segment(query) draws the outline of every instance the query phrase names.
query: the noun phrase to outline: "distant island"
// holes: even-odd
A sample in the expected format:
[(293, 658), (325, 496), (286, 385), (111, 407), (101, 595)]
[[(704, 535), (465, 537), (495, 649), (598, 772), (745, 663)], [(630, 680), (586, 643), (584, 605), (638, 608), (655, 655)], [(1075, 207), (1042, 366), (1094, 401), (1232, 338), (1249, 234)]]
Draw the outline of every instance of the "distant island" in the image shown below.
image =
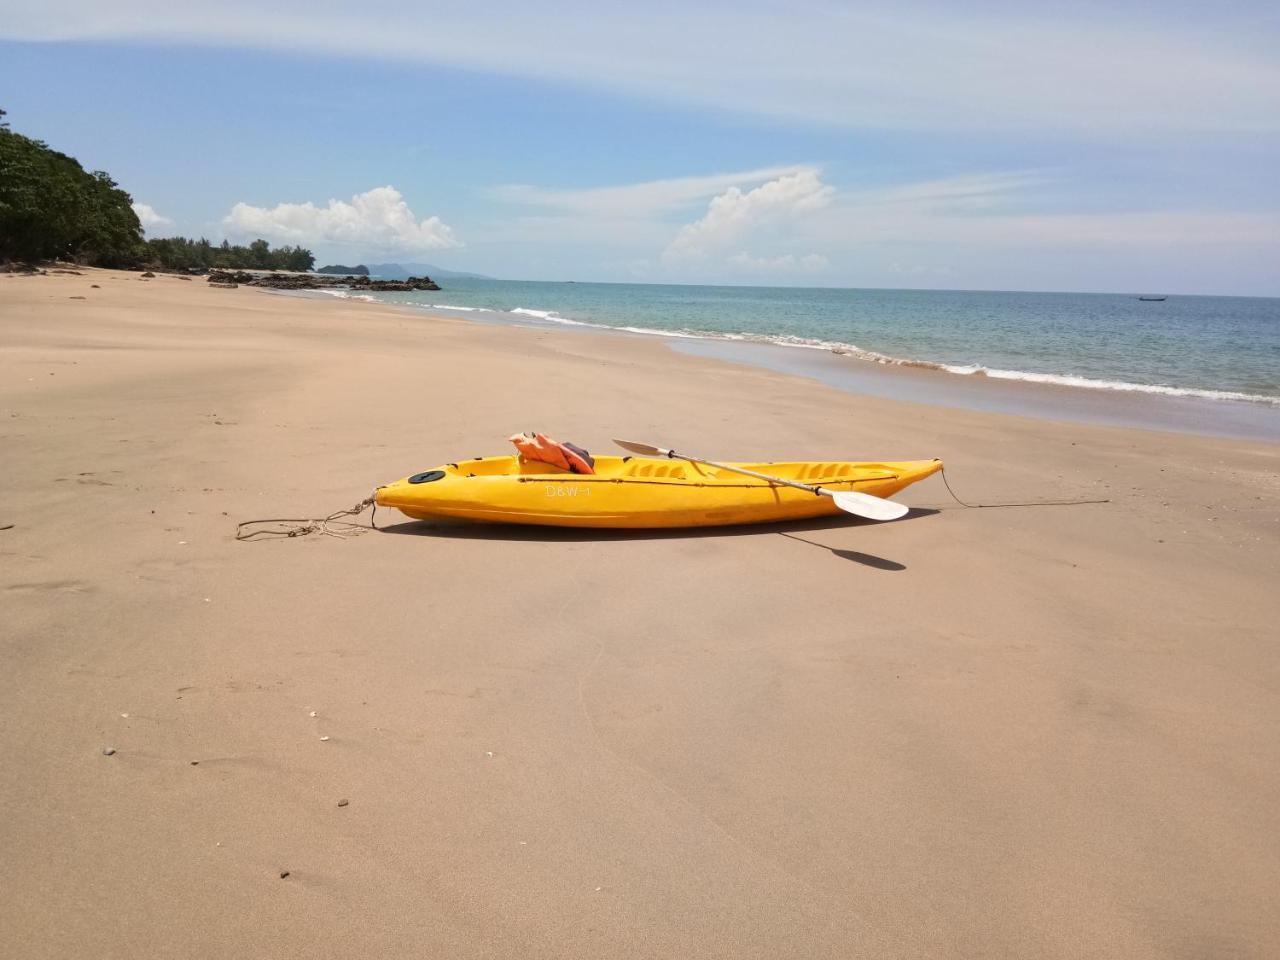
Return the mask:
[(334, 265), (328, 265), (318, 268), (315, 272), (325, 274), (367, 276), (371, 273), (369, 266), (361, 264), (356, 266)]
[(387, 279), (406, 279), (410, 277), (424, 275), (440, 279), (476, 279), (491, 280), (495, 278), (479, 274), (450, 270), (426, 263), (383, 263), (367, 265), (371, 275)]

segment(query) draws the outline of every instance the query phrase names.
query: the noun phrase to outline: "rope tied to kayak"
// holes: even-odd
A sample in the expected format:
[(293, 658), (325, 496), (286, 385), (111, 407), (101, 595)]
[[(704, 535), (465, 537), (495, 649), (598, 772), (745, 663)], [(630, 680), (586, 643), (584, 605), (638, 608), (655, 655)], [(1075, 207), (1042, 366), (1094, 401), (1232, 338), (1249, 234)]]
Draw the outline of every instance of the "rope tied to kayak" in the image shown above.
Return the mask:
[(1110, 503), (1110, 499), (1040, 500), (1036, 501), (988, 503), (969, 503), (959, 498), (953, 490), (946, 475), (945, 465), (940, 471), (940, 476), (949, 495), (961, 506), (967, 508), (1035, 507), (1040, 506), (1061, 506)]
[[(347, 539), (364, 533), (371, 529), (376, 530), (376, 490), (370, 496), (347, 509), (336, 511), (323, 518), (274, 518), (244, 521), (237, 525), (235, 539), (241, 541), (260, 539), (294, 538), (316, 533), (341, 539)], [(372, 507), (368, 526), (345, 519), (358, 517)]]

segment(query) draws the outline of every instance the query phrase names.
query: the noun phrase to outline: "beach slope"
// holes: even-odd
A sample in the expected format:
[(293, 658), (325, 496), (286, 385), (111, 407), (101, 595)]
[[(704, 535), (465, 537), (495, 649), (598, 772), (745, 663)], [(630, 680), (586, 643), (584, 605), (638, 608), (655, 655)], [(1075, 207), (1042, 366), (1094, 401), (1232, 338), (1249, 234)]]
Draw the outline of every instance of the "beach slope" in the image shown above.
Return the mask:
[[(842, 393), (808, 380), (677, 354), (653, 338), (488, 326), (347, 301), (307, 300), (162, 276), (90, 272), (0, 279), (0, 597), (1, 806), (0, 930), (13, 957), (1266, 957), (1280, 952), (1280, 662), (1275, 647), (1280, 610), (1280, 446), (967, 412)], [(366, 498), (376, 485), (461, 457), (506, 452), (504, 436), (531, 428), (607, 453), (609, 436), (633, 437), (720, 459), (944, 459), (956, 493), (977, 502), (1109, 499), (1109, 504), (963, 509), (935, 477), (904, 492), (911, 516), (882, 526), (841, 519), (780, 527), (645, 533), (430, 525), (379, 510), (376, 534), (236, 542), (238, 520), (321, 516)]]

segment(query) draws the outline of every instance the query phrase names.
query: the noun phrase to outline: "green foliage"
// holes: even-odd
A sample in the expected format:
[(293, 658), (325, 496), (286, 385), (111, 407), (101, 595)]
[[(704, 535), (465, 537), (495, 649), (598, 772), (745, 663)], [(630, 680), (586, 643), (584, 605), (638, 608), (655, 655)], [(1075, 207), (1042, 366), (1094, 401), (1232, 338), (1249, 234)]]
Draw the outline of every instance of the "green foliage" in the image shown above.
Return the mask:
[(35, 261), (63, 258), (95, 266), (128, 267), (144, 263), (168, 269), (209, 268), (268, 269), (307, 271), (314, 265), (313, 253), (299, 246), (271, 248), (265, 240), (258, 239), (247, 247), (224, 242), (216, 247), (204, 238), (196, 241), (180, 237), (143, 240), (142, 226), (133, 210), (131, 198), (105, 171), (86, 172), (75, 159), (53, 150), (44, 143), (11, 131), (0, 109), (0, 262), (11, 260)]
[(149, 239), (145, 245), (144, 259), (149, 265), (173, 270), (204, 269), (269, 269), (307, 272), (314, 264), (314, 256), (310, 251), (299, 246), (284, 246), (272, 249), (265, 240), (259, 239), (247, 246), (231, 244), (225, 240), (217, 247), (204, 237), (197, 240), (181, 237)]
[(38, 260), (60, 258), (101, 266), (124, 266), (136, 263), (142, 246), (142, 229), (128, 196), (104, 171), (86, 172), (75, 159), (53, 150), (40, 141), (17, 134), (0, 121), (0, 260)]
[(324, 274), (368, 276), (371, 270), (365, 265), (361, 264), (356, 266), (334, 265), (328, 265), (317, 269), (316, 272)]

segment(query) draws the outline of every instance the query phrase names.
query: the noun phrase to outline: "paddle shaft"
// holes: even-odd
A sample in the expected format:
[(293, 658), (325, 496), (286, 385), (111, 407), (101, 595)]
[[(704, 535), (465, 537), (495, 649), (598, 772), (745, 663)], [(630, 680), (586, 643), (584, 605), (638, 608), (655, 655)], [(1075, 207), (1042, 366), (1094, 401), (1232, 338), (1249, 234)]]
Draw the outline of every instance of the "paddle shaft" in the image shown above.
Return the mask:
[(821, 487), (790, 480), (739, 467), (677, 453), (672, 450), (649, 444), (615, 439), (614, 442), (625, 449), (648, 456), (664, 456), (671, 459), (679, 459), (762, 480), (771, 485), (787, 486), (817, 495), (830, 497), (839, 509), (857, 516), (878, 521), (898, 519), (908, 513), (908, 508), (887, 499), (856, 491), (830, 491)]
[(673, 459), (681, 459), (701, 464), (766, 481), (771, 484), (783, 485), (806, 491), (814, 494), (834, 497), (835, 493), (820, 487), (769, 475), (738, 467), (677, 453), (673, 450), (666, 450), (660, 449), (666, 457)]

